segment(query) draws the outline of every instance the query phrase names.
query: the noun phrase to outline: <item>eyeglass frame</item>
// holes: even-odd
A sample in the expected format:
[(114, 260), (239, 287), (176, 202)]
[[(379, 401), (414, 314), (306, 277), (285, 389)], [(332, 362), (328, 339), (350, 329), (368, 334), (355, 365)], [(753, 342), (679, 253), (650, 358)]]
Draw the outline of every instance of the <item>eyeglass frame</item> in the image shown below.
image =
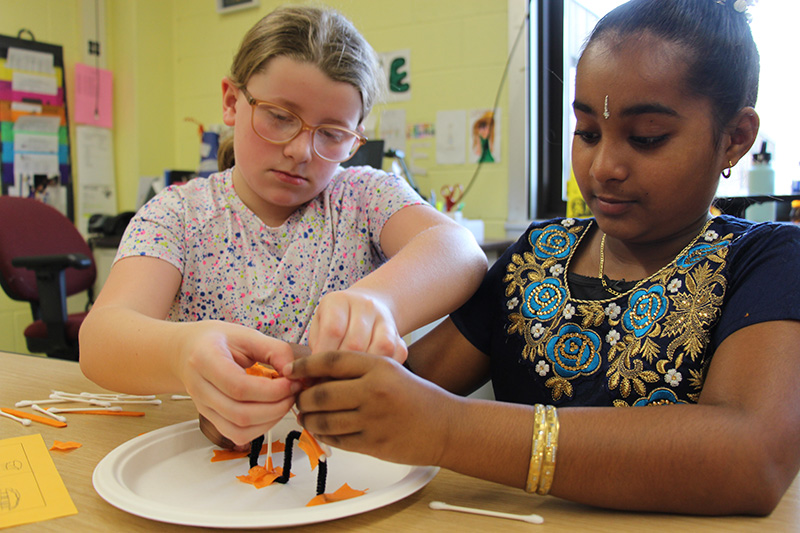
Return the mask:
[[(326, 161), (337, 163), (341, 163), (347, 161), (353, 157), (362, 145), (367, 143), (368, 138), (357, 132), (344, 127), (332, 124), (321, 124), (314, 126), (309, 125), (305, 120), (296, 113), (282, 106), (266, 101), (254, 98), (247, 90), (244, 85), (239, 87), (251, 108), (251, 127), (256, 135), (263, 140), (275, 145), (284, 145), (289, 143), (296, 138), (304, 131), (311, 131), (311, 145), (313, 153)], [(295, 117), (300, 121), (301, 127), (293, 136), (284, 141), (276, 141), (266, 138), (257, 131), (255, 125), (255, 110), (257, 106), (263, 104), (277, 108)], [(316, 149), (314, 142), (316, 131), (321, 128), (331, 128), (344, 131), (355, 136), (356, 140), (355, 147), (348, 157), (342, 160), (332, 160), (320, 154)]]

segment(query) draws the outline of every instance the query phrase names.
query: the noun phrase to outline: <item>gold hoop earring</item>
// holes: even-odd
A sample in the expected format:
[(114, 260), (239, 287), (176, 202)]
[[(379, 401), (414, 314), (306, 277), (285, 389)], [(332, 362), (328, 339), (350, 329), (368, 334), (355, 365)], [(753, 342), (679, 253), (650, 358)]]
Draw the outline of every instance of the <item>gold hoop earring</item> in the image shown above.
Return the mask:
[(721, 174), (725, 179), (729, 178), (731, 174), (731, 170), (733, 165), (732, 161), (729, 160), (729, 167), (725, 169), (723, 169)]

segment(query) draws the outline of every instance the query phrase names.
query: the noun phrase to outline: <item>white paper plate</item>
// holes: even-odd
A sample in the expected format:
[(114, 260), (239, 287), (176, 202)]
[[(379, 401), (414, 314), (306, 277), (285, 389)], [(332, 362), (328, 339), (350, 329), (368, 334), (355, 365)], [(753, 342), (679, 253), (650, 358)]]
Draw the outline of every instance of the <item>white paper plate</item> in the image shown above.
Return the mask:
[[(214, 447), (200, 431), (198, 422), (194, 420), (162, 428), (135, 438), (117, 447), (98, 463), (93, 475), (94, 488), (102, 498), (119, 509), (149, 519), (176, 524), (220, 528), (263, 528), (292, 526), (327, 521), (366, 512), (398, 501), (425, 486), (439, 471), (434, 467), (416, 467), (385, 462), (368, 456), (335, 449), (328, 461), (326, 492), (333, 492), (346, 482), (352, 489), (367, 490), (366, 494), (348, 500), (310, 507), (305, 506), (316, 494), (317, 469), (312, 472), (306, 454), (295, 445), (292, 466), (293, 478), (285, 485), (277, 484), (259, 489), (235, 479), (239, 475), (246, 475), (249, 468), (248, 458), (210, 463)], [(273, 429), (272, 440), (284, 440), (289, 431), (299, 428), (293, 418), (286, 418)], [(283, 465), (283, 453), (274, 454), (273, 465)], [(262, 455), (258, 464), (265, 464), (266, 456)]]

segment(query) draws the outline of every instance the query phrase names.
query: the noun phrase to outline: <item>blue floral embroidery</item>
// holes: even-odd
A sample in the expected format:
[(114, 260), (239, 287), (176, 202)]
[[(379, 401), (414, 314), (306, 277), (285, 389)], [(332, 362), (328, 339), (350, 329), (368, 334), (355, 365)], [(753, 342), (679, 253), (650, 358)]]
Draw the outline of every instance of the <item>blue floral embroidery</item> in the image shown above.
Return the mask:
[(654, 285), (647, 289), (640, 289), (634, 292), (631, 296), (629, 302), (630, 307), (623, 313), (622, 321), (626, 329), (633, 332), (637, 338), (641, 338), (645, 336), (653, 326), (659, 320), (667, 313), (668, 303), (664, 295), (664, 289), (663, 285)]
[(581, 329), (578, 325), (568, 324), (561, 327), (557, 335), (551, 338), (546, 344), (546, 356), (553, 364), (554, 371), (560, 376), (566, 378), (571, 378), (580, 374), (588, 375), (596, 371), (599, 367), (601, 360), (600, 353), (601, 339), (594, 331)]
[(528, 318), (535, 318), (538, 320), (548, 320), (554, 317), (557, 313), (566, 297), (567, 292), (558, 279), (554, 278), (547, 278), (541, 281), (533, 283), (526, 288), (524, 292), (524, 303), (522, 307), (522, 315)]
[(683, 404), (688, 403), (679, 399), (674, 392), (668, 389), (662, 388), (654, 389), (646, 398), (641, 398), (634, 403), (633, 406), (641, 406), (665, 404), (669, 403), (674, 404), (680, 403)]
[(575, 235), (567, 231), (563, 226), (556, 224), (552, 224), (538, 230), (532, 231), (529, 236), (529, 240), (532, 246), (534, 254), (539, 258), (546, 259), (551, 257), (561, 259), (568, 257), (577, 239)]
[(703, 383), (708, 357), (706, 350), (726, 289), (726, 257), (736, 233), (724, 231), (725, 225), (709, 226), (671, 263), (623, 296), (606, 300), (578, 299), (567, 281), (570, 259), (593, 222), (566, 220), (531, 229), (507, 265), (505, 278), (509, 325), (508, 335), (522, 337), (524, 345), (512, 353), (532, 376), (543, 380), (548, 391), (535, 392), (535, 401), (585, 403), (589, 405), (653, 405), (697, 402)]
[(707, 256), (717, 252), (719, 250), (726, 247), (731, 243), (728, 239), (712, 243), (700, 242), (691, 247), (686, 253), (676, 259), (676, 263), (679, 268), (688, 268), (696, 264), (702, 260)]

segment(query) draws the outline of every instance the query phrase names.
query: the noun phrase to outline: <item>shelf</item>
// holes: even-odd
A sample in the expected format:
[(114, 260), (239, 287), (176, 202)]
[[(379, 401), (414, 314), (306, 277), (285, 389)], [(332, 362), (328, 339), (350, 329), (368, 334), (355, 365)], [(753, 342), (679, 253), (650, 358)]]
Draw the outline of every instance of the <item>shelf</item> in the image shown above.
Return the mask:
[(717, 197), (712, 204), (725, 214), (734, 216), (744, 218), (746, 208), (752, 205), (768, 202), (790, 202), (796, 199), (800, 199), (800, 195), (750, 195), (746, 196), (724, 197)]

